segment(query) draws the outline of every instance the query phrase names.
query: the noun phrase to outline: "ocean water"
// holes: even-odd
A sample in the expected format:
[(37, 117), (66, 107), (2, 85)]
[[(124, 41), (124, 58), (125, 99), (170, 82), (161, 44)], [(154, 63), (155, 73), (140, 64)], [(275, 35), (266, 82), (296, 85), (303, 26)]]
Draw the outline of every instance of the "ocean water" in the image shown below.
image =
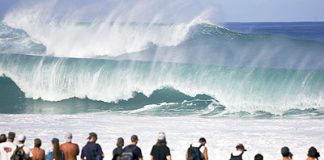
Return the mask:
[(7, 14), (0, 26), (0, 132), (14, 131), (26, 134), (28, 138), (27, 144), (31, 146), (32, 138), (41, 137), (44, 141), (44, 148), (50, 148), (50, 140), (54, 135), (63, 140), (63, 132), (70, 131), (74, 133), (76, 142), (83, 146), (88, 132), (95, 131), (99, 133), (99, 142), (103, 144), (104, 151), (108, 158), (117, 138), (122, 135), (127, 141), (131, 134), (138, 134), (145, 159), (149, 158), (150, 147), (155, 141), (158, 132), (165, 131), (174, 160), (184, 159), (185, 149), (203, 135), (207, 138), (211, 159), (227, 159), (237, 143), (241, 142), (247, 146), (249, 160), (258, 152), (264, 153), (266, 159), (280, 159), (280, 148), (285, 145), (290, 146), (296, 160), (305, 159), (307, 148), (314, 144), (319, 149), (323, 148), (324, 88), (324, 22), (267, 23), (234, 23), (216, 24), (195, 19), (187, 23), (150, 23), (113, 21), (95, 22), (48, 21), (35, 16), (28, 17), (18, 12)]

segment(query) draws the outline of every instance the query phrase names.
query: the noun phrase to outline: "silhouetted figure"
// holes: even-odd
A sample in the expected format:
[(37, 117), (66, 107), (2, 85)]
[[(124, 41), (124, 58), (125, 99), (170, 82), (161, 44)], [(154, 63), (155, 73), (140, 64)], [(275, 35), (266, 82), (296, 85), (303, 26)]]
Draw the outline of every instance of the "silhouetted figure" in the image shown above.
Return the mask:
[(127, 146), (123, 149), (122, 157), (123, 159), (132, 160), (143, 160), (143, 158), (141, 150), (137, 145), (138, 141), (138, 137), (136, 135), (132, 135), (131, 138), (131, 144)]
[(120, 136), (117, 140), (116, 146), (117, 146), (113, 151), (113, 153), (112, 151), (113, 156), (112, 160), (122, 160), (122, 157), (121, 157), (123, 150), (124, 143), (124, 139), (121, 137)]
[(98, 138), (97, 134), (93, 132), (90, 132), (88, 137), (88, 141), (86, 145), (82, 148), (81, 157), (82, 160), (86, 159), (87, 160), (99, 160), (104, 158), (104, 155), (101, 146), (98, 144), (96, 142)]
[(292, 160), (293, 154), (291, 153), (289, 148), (285, 146), (281, 148), (281, 153), (283, 158), (281, 159), (284, 160)]
[(15, 133), (13, 132), (9, 132), (7, 138), (7, 142), (4, 142), (0, 144), (0, 159), (3, 160), (10, 160), (10, 159), (17, 147), (13, 142), (14, 142), (15, 137)]
[(255, 155), (254, 160), (263, 160), (263, 155), (258, 153), (258, 154)]
[(166, 137), (164, 132), (160, 132), (157, 139), (157, 143), (152, 147), (150, 155), (151, 155), (151, 160), (169, 160), (173, 159), (171, 157), (170, 150), (167, 146), (167, 144)]
[(65, 158), (65, 159), (70, 160), (77, 160), (77, 155), (79, 155), (79, 148), (78, 144), (74, 143), (72, 143), (72, 133), (67, 133), (65, 136), (65, 140), (66, 142), (62, 144), (61, 145), (60, 147), (64, 154)]
[(32, 149), (30, 154), (31, 160), (45, 160), (45, 152), (44, 150), (40, 148), (42, 143), (40, 139), (39, 138), (35, 138), (37, 139), (34, 139), (34, 148)]
[(238, 144), (236, 147), (236, 151), (235, 151), (232, 153), (231, 154), (230, 160), (243, 160), (243, 155), (245, 151), (247, 151), (244, 146), (243, 144)]
[(307, 156), (308, 156), (307, 159), (308, 160), (319, 160), (317, 159), (321, 156), (320, 155), (316, 148), (312, 146), (312, 147), (309, 148)]
[(53, 138), (51, 142), (52, 142), (52, 151), (49, 152), (46, 157), (46, 160), (65, 160), (64, 154), (60, 149), (59, 139), (55, 138)]

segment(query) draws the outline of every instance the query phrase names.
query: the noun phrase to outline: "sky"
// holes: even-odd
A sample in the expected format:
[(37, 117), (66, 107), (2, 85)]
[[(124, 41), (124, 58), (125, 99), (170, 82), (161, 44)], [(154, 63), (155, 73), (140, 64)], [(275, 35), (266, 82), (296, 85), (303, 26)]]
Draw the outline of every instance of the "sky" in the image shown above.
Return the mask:
[[(58, 2), (60, 8), (57, 12), (64, 12), (68, 8), (71, 10), (89, 10), (86, 13), (88, 19), (94, 18), (100, 16), (109, 14), (109, 11), (116, 7), (116, 3), (123, 4), (118, 7), (125, 5), (125, 12), (129, 11), (131, 6), (136, 5), (138, 10), (147, 10), (152, 6), (154, 6), (152, 10), (139, 16), (134, 12), (130, 13), (140, 17), (154, 15), (154, 12), (165, 12), (164, 17), (171, 18), (186, 17), (182, 15), (188, 15), (187, 17), (191, 17), (205, 10), (209, 10), (210, 17), (213, 21), (232, 22), (280, 22), (303, 21), (324, 21), (324, 0), (172, 0), (136, 0), (68, 0), (70, 1), (62, 0), (54, 0)], [(0, 19), (3, 19), (6, 14), (7, 13), (14, 8), (21, 2), (31, 2), (27, 5), (33, 5), (39, 2), (45, 3), (43, 2), (54, 1), (52, 0), (0, 0)]]

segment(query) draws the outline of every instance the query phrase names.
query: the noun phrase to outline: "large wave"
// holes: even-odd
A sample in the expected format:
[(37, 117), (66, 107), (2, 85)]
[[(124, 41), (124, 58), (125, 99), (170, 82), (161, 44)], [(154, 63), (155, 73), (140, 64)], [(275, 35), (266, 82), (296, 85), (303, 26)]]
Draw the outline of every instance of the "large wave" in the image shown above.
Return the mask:
[[(225, 110), (230, 113), (256, 113), (263, 116), (275, 114), (284, 114), (309, 112), (316, 113), (323, 108), (324, 58), (323, 54), (324, 46), (322, 42), (293, 39), (266, 34), (237, 33), (207, 21), (201, 20), (201, 16), (194, 16), (185, 21), (170, 23), (164, 23), (155, 19), (158, 14), (154, 15), (147, 21), (141, 21), (137, 18), (123, 17), (119, 15), (109, 13), (106, 18), (97, 21), (83, 22), (72, 13), (71, 18), (56, 16), (57, 5), (55, 0), (49, 2), (28, 6), (18, 7), (7, 14), (0, 26), (0, 72), (11, 78), (21, 91), (14, 92), (27, 97), (22, 99), (31, 113), (35, 110), (39, 110), (40, 106), (53, 106), (46, 109), (53, 110), (69, 105), (88, 109), (100, 109), (113, 111), (119, 108), (123, 108), (133, 113), (145, 113), (156, 114), (149, 111), (159, 111), (176, 113), (185, 112), (196, 113), (195, 108), (202, 114), (220, 114)], [(160, 92), (167, 92), (165, 96), (160, 96)], [(71, 106), (71, 112), (78, 110)], [(10, 84), (5, 78), (5, 84)], [(180, 99), (173, 98), (180, 95)], [(159, 98), (155, 99), (157, 94)]]
[[(0, 26), (0, 30), (6, 30), (2, 37), (10, 36), (8, 37), (15, 40), (7, 42), (8, 38), (4, 38), (1, 47), (6, 49), (2, 53), (37, 54), (41, 53), (52, 56), (98, 58), (124, 60), (159, 61), (170, 62), (204, 64), (214, 64), (220, 66), (236, 66), (259, 67), (282, 68), (309, 69), (320, 69), (324, 68), (324, 55), (323, 57), (324, 44), (320, 42), (288, 39), (284, 37), (279, 37), (263, 34), (246, 34), (233, 32), (225, 28), (219, 27), (212, 24), (199, 22), (196, 22), (185, 25), (141, 24), (109, 24), (113, 29), (109, 28), (104, 31), (100, 30), (91, 24), (74, 24), (72, 28), (68, 29), (55, 26), (54, 32), (52, 35), (56, 37), (53, 40), (50, 35), (40, 32), (43, 38), (46, 45), (39, 44), (32, 41), (30, 37), (23, 31), (18, 29), (12, 29), (8, 30), (9, 27), (3, 24)], [(54, 45), (45, 42), (50, 40)], [(17, 39), (11, 37), (11, 35), (16, 35)], [(55, 32), (60, 31), (65, 30), (60, 34)], [(28, 45), (26, 46), (26, 40)]]
[[(145, 0), (131, 4), (123, 2), (107, 5), (112, 7), (102, 18), (93, 18), (85, 22), (81, 22), (89, 9), (85, 7), (85, 13), (81, 12), (82, 8), (77, 10), (69, 8), (66, 12), (61, 6), (68, 2), (57, 0), (52, 0), (48, 2), (39, 2), (32, 4), (19, 5), (7, 13), (3, 21), (5, 24), (15, 28), (21, 29), (29, 35), (31, 39), (41, 43), (47, 48), (45, 54), (58, 57), (99, 58), (130, 60), (174, 62), (183, 63), (208, 64), (214, 64), (220, 66), (237, 66), (283, 68), (308, 69), (320, 69), (324, 68), (324, 58), (323, 54), (324, 46), (322, 42), (289, 39), (287, 37), (275, 36), (268, 34), (237, 33), (211, 23), (206, 16), (211, 11), (204, 5), (200, 8), (196, 5), (199, 9), (195, 10), (195, 14), (180, 14), (183, 16), (178, 16), (180, 20), (175, 20), (172, 15), (177, 15), (182, 9), (173, 10), (180, 7), (178, 2), (170, 3), (169, 8), (159, 8), (159, 3), (147, 3), (147, 5), (142, 5)], [(29, 54), (33, 52), (27, 50), (25, 54)], [(100, 3), (94, 3), (95, 6), (100, 6)], [(13, 32), (22, 31), (13, 29)], [(170, 18), (174, 20), (169, 23)], [(5, 28), (3, 24), (1, 27)]]
[[(260, 68), (243, 68), (221, 67), (210, 65), (176, 64), (177, 63), (159, 63), (128, 61), (118, 61), (90, 59), (61, 58), (37, 56), (4, 54), (0, 56), (0, 73), (4, 73), (13, 79), (25, 94), (29, 98), (46, 100), (47, 101), (59, 101), (75, 97), (80, 98), (84, 98), (107, 103), (117, 103), (123, 100), (128, 100), (134, 98), (134, 91), (149, 97), (157, 90), (169, 87), (191, 97), (201, 94), (210, 96), (209, 100), (216, 99), (219, 103), (219, 105), (226, 106), (226, 110), (232, 112), (244, 111), (248, 112), (263, 111), (275, 114), (280, 114), (290, 109), (322, 108), (324, 103), (323, 101), (324, 91), (323, 85), (324, 79), (324, 74), (323, 70), (264, 69)], [(173, 99), (174, 94), (170, 94), (168, 99)]]

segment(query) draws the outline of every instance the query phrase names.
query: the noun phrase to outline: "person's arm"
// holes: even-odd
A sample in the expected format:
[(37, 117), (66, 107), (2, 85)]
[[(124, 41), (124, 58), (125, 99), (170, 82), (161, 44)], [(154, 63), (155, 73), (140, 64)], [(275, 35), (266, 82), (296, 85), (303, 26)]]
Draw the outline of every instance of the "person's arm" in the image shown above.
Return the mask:
[(138, 151), (139, 155), (138, 156), (139, 158), (139, 160), (143, 160), (143, 158), (142, 153), (140, 148), (138, 148), (139, 153)]
[(101, 158), (104, 158), (104, 154), (100, 145), (98, 144), (97, 145), (99, 150), (99, 154), (103, 157)]
[(188, 148), (185, 155), (185, 159), (188, 160)]
[(45, 160), (45, 150), (42, 151), (42, 156), (43, 160)]
[(76, 155), (79, 155), (80, 152), (79, 147), (76, 143)]
[(150, 160), (154, 160), (154, 156), (153, 156), (155, 149), (155, 147), (153, 146), (150, 153)]
[(84, 156), (84, 151), (85, 147), (83, 147), (81, 153), (80, 158), (82, 159), (80, 160), (84, 160), (85, 154)]
[(166, 159), (168, 160), (172, 160), (170, 150), (168, 146), (167, 148), (167, 152)]
[(203, 155), (204, 156), (204, 160), (208, 160), (208, 154), (207, 147), (205, 147)]

